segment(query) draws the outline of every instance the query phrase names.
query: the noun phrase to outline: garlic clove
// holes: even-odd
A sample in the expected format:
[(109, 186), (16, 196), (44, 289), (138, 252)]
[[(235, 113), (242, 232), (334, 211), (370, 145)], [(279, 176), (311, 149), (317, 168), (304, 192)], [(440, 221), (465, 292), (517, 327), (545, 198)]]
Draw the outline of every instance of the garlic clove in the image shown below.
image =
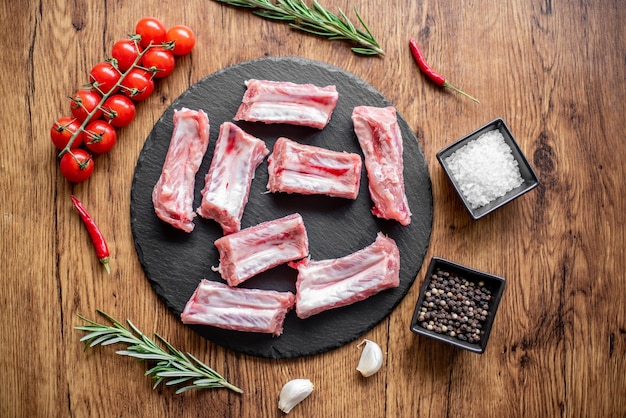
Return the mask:
[(366, 344), (362, 352), (358, 365), (356, 369), (365, 377), (368, 377), (378, 372), (382, 365), (383, 355), (381, 348), (378, 344), (370, 340), (365, 339), (356, 346), (360, 348), (362, 344)]
[(311, 394), (315, 387), (309, 379), (293, 379), (285, 384), (281, 390), (279, 397), (278, 408), (285, 413), (289, 413), (295, 406)]

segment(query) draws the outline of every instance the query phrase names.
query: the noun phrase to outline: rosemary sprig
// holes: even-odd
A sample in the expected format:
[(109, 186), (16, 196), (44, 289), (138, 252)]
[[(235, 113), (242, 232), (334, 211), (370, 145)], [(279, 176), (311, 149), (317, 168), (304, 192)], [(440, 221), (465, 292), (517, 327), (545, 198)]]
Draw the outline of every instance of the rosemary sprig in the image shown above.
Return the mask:
[(339, 7), (339, 16), (329, 11), (319, 4), (317, 0), (313, 0), (311, 8), (302, 0), (214, 0), (232, 6), (252, 9), (252, 13), (268, 19), (290, 22), (289, 25), (296, 29), (333, 40), (344, 40), (354, 42), (361, 46), (350, 48), (354, 53), (364, 55), (385, 55), (383, 50), (360, 15), (355, 6), (354, 10), (362, 29), (355, 26)]
[(79, 340), (85, 343), (85, 349), (99, 345), (127, 344), (127, 349), (115, 351), (117, 354), (132, 357), (144, 361), (156, 362), (156, 365), (145, 372), (146, 376), (151, 375), (155, 381), (153, 389), (165, 380), (167, 386), (187, 384), (176, 391), (177, 394), (193, 389), (212, 388), (226, 388), (242, 394), (241, 389), (227, 382), (221, 375), (189, 353), (185, 354), (175, 348), (162, 337), (157, 334), (154, 336), (167, 347), (164, 349), (153, 340), (142, 333), (131, 321), (127, 320), (130, 330), (109, 315), (99, 309), (98, 312), (110, 321), (112, 325), (99, 324), (80, 315), (78, 317), (91, 325), (78, 326), (74, 328), (88, 333)]

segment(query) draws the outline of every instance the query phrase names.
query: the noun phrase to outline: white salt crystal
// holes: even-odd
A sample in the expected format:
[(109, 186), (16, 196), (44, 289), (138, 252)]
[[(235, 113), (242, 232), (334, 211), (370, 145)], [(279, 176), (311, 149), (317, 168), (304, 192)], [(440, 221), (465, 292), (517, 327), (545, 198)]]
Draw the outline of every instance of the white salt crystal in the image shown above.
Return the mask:
[(458, 184), (462, 193), (473, 209), (483, 206), (504, 195), (509, 191), (521, 185), (523, 181), (518, 164), (512, 154), (512, 150), (506, 143), (500, 131), (496, 129), (483, 134), (476, 139), (469, 142), (445, 159), (447, 165), (452, 175)]

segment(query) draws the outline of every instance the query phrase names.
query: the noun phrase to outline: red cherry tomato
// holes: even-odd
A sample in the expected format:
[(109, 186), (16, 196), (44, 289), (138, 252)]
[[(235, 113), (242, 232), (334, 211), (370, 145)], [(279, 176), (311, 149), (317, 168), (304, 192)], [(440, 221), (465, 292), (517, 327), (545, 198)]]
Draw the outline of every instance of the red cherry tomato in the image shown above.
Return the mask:
[(114, 127), (103, 120), (97, 120), (89, 123), (85, 128), (85, 135), (84, 144), (92, 153), (102, 154), (111, 150), (116, 143), (117, 135)]
[[(57, 149), (62, 150), (66, 147), (72, 136), (80, 128), (81, 124), (78, 120), (72, 117), (61, 117), (56, 120), (51, 128), (50, 133), (51, 139), (54, 145)], [(82, 144), (84, 135), (81, 130), (76, 136), (72, 144), (71, 149), (77, 148)]]
[(86, 151), (82, 149), (76, 149), (65, 153), (61, 158), (60, 163), (60, 170), (63, 176), (70, 182), (77, 183), (87, 180), (92, 174), (94, 167), (94, 163), (90, 154)]
[(154, 47), (145, 52), (142, 58), (142, 66), (151, 72), (152, 72), (155, 78), (163, 78), (169, 75), (174, 70), (175, 64), (175, 58), (172, 52), (161, 47)]
[(113, 45), (111, 53), (112, 57), (117, 61), (117, 66), (120, 71), (125, 72), (131, 68), (142, 48), (139, 43), (139, 42), (132, 39), (123, 39), (118, 41)]
[(194, 48), (196, 40), (194, 32), (188, 27), (184, 25), (176, 25), (168, 29), (166, 36), (166, 42), (173, 42), (173, 47), (172, 51), (175, 56), (182, 56), (187, 54)]
[(137, 22), (135, 31), (140, 37), (140, 43), (144, 48), (151, 44), (158, 45), (166, 41), (166, 28), (164, 24), (160, 19), (153, 17), (144, 17)]
[(92, 67), (89, 75), (89, 79), (95, 89), (104, 94), (117, 91), (116, 84), (119, 80), (121, 75), (118, 69), (117, 69), (109, 62), (101, 62)]
[(122, 90), (123, 93), (135, 101), (141, 101), (149, 97), (154, 90), (154, 81), (152, 78), (151, 74), (146, 71), (137, 68), (130, 71), (125, 77), (121, 84)]
[(121, 128), (129, 124), (134, 119), (136, 111), (133, 101), (123, 94), (114, 94), (105, 100), (102, 107), (104, 119), (116, 128)]
[(97, 108), (102, 98), (97, 91), (88, 89), (81, 89), (72, 96), (70, 107), (72, 115), (81, 122), (85, 120), (90, 113), (96, 109), (93, 115), (92, 120), (100, 118), (102, 114), (101, 110)]

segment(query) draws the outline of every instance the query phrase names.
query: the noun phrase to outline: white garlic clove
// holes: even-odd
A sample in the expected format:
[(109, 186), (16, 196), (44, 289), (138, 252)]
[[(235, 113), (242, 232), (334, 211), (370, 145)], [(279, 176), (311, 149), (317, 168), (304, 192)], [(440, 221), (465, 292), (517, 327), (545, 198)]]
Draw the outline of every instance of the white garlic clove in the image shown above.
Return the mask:
[(309, 379), (293, 379), (285, 384), (281, 390), (279, 397), (278, 408), (285, 413), (289, 413), (294, 407), (312, 393), (315, 387)]
[(362, 352), (358, 365), (356, 369), (365, 377), (368, 377), (378, 372), (382, 365), (383, 355), (381, 348), (378, 344), (370, 340), (365, 339), (356, 346), (359, 347), (364, 344), (366, 344)]

